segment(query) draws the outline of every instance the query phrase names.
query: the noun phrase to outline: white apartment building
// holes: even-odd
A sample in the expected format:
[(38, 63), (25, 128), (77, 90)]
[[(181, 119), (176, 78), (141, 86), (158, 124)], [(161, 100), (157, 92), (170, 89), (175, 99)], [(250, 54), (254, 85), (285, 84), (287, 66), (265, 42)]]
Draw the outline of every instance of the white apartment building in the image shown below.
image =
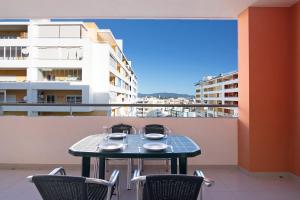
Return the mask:
[[(194, 112), (194, 108), (184, 107), (161, 107), (157, 106), (159, 107), (137, 107), (137, 116), (140, 117), (196, 117), (196, 113)], [(163, 104), (161, 105), (170, 104), (176, 104), (180, 105), (185, 104), (191, 104), (195, 103), (192, 100), (184, 98), (163, 98), (151, 97), (152, 96), (148, 97), (139, 98), (137, 103), (144, 104)]]
[[(168, 115), (167, 111), (166, 113), (166, 108), (162, 107), (137, 107), (137, 117), (164, 117)], [(137, 103), (142, 104), (164, 104), (165, 102), (165, 100), (157, 98), (158, 97), (144, 97), (138, 99)]]
[[(204, 77), (201, 81), (196, 84), (196, 92), (195, 96), (196, 100), (196, 103), (205, 104), (217, 104), (230, 105), (234, 105), (238, 106), (238, 72), (232, 72), (225, 74), (221, 74), (217, 76), (212, 76)], [(207, 117), (238, 117), (238, 108), (198, 108), (197, 111), (198, 116)]]
[[(95, 23), (51, 21), (49, 20), (32, 20), (28, 22), (0, 22), (0, 102), (16, 103), (20, 102), (37, 103), (63, 103), (94, 104), (125, 103), (132, 103), (136, 102), (137, 96), (137, 78), (132, 68), (123, 51), (123, 41), (116, 39), (110, 30), (99, 29)], [(43, 106), (37, 107), (15, 106), (0, 106), (0, 113), (4, 115), (60, 115), (69, 114), (71, 108), (74, 115), (93, 115), (128, 116), (135, 115), (135, 108), (100, 107), (68, 106)]]

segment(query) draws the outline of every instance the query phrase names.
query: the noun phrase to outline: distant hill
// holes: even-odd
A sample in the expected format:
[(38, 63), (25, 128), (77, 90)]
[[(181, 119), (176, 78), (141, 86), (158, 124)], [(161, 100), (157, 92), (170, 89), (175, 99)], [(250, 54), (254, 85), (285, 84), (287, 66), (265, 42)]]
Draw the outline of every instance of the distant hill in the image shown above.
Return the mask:
[(167, 98), (179, 98), (181, 97), (191, 99), (189, 98), (194, 98), (194, 96), (192, 95), (184, 94), (172, 93), (163, 92), (159, 93), (155, 93), (149, 94), (138, 93), (138, 97), (147, 97), (145, 96), (150, 97), (150, 96), (154, 97)]

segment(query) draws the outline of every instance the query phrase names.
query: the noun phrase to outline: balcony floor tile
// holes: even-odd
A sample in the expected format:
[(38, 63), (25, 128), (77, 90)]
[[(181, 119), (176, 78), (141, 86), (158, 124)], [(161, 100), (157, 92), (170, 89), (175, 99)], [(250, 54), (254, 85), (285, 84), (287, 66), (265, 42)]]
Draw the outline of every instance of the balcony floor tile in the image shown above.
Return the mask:
[[(288, 175), (281, 177), (275, 174), (270, 175), (268, 174), (249, 174), (242, 171), (236, 167), (203, 167), (202, 169), (206, 176), (214, 179), (216, 182), (215, 186), (210, 188), (204, 188), (204, 200), (253, 200), (253, 199), (258, 200), (299, 200), (300, 192), (300, 182), (294, 178)], [(16, 170), (0, 169), (0, 199), (11, 200), (21, 199), (24, 200), (39, 200), (41, 199), (33, 184), (26, 181), (26, 176), (34, 174), (47, 174), (51, 169), (38, 170), (18, 169)], [(121, 171), (121, 200), (130, 199), (135, 199), (135, 190), (128, 191), (125, 187), (125, 183), (126, 171), (124, 166), (118, 167)], [(160, 170), (157, 166), (146, 166), (144, 174), (165, 173), (163, 166)], [(67, 169), (67, 174), (78, 176), (80, 175), (80, 169)], [(188, 172), (192, 173), (196, 168), (201, 170), (201, 167), (190, 167)], [(111, 166), (112, 169), (117, 167)]]

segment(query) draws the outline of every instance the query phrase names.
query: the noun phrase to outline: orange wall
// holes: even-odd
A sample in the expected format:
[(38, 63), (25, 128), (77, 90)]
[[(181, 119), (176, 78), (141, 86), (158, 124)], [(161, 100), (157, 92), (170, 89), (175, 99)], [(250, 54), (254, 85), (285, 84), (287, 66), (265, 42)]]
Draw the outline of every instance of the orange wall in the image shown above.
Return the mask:
[(290, 125), (290, 119), (289, 104), (288, 100), (290, 95), (290, 77), (291, 73), (289, 69), (290, 65), (289, 48), (289, 8), (250, 8), (250, 21), (249, 19), (250, 34), (249, 38), (250, 44), (250, 104), (250, 119), (252, 135), (250, 139), (251, 149), (251, 158), (252, 162), (251, 167), (252, 170), (267, 171), (286, 171), (288, 168), (288, 148), (289, 136), (291, 132)]
[(292, 116), (293, 116), (292, 120), (293, 124), (293, 134), (291, 138), (290, 151), (290, 167), (292, 172), (299, 176), (300, 176), (300, 3), (299, 3), (291, 8), (291, 32), (292, 36), (291, 37), (292, 41), (291, 43), (292, 55), (293, 77), (293, 92), (292, 98), (293, 100), (291, 105), (293, 105)]
[(251, 171), (288, 171), (289, 141), (291, 130), (289, 103), (290, 89), (290, 78), (291, 72), (290, 68), (289, 45), (289, 15), (289, 8), (250, 8), (239, 16), (239, 75), (240, 99), (239, 105), (240, 109), (239, 130), (239, 162), (240, 166)]

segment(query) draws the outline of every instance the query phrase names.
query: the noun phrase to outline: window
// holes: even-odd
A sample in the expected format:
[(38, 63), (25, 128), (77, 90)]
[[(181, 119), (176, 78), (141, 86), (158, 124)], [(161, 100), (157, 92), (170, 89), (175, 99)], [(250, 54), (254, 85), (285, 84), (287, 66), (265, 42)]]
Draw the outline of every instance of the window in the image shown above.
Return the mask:
[(82, 103), (82, 96), (78, 95), (68, 95), (70, 96), (66, 96), (66, 103), (76, 104), (77, 103)]
[(11, 49), (11, 59), (16, 59), (16, 55), (17, 53), (16, 49), (18, 49), (14, 46), (12, 46)]
[(3, 60), (4, 58), (4, 50), (5, 52), (4, 46), (0, 46), (0, 59)]
[(46, 98), (46, 102), (49, 103), (55, 103), (55, 96), (53, 95), (47, 95)]
[(17, 39), (17, 35), (0, 35), (0, 39)]
[(11, 51), (10, 52), (10, 47), (5, 47), (5, 59), (10, 59), (11, 55), (10, 53)]
[(0, 46), (0, 60), (7, 59), (13, 59), (17, 60), (26, 58), (28, 55), (27, 48), (23, 46)]
[(19, 58), (23, 57), (22, 54), (22, 47), (16, 47), (16, 57)]

